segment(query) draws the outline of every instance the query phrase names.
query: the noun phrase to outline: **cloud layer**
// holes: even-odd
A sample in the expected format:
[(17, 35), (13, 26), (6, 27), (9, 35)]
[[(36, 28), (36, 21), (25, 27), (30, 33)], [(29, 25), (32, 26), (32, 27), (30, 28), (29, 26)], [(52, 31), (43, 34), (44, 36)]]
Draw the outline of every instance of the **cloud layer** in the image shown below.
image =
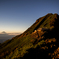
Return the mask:
[(13, 38), (15, 36), (21, 34), (19, 33), (7, 33), (4, 31), (0, 33), (0, 43), (2, 43), (7, 40)]

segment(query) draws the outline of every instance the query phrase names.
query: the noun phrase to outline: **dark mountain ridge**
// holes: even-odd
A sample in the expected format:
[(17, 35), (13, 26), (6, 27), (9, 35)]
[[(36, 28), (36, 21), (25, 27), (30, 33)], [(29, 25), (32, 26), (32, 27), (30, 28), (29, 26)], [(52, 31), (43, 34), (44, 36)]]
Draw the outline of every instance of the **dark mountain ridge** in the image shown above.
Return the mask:
[(58, 14), (54, 14), (50, 13), (36, 20), (36, 22), (23, 33), (22, 34), (12, 38), (11, 40), (8, 40), (1, 44), (0, 45), (0, 58), (3, 59), (44, 59), (42, 58), (49, 59), (55, 59), (59, 58), (59, 53), (58, 55), (59, 51), (59, 15)]

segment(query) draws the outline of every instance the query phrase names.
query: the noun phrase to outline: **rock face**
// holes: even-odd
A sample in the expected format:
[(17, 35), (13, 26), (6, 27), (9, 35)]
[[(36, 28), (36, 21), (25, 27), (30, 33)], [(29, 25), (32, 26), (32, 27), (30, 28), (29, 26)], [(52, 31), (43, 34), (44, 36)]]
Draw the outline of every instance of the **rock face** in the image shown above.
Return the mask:
[(57, 14), (50, 14), (52, 13), (48, 14), (36, 20), (36, 22), (23, 33), (22, 34), (12, 38), (12, 39), (5, 42), (1, 44), (0, 45), (0, 59), (4, 59), (2, 58), (7, 59), (45, 59), (43, 58), (48, 59), (55, 59), (59, 58), (59, 15)]

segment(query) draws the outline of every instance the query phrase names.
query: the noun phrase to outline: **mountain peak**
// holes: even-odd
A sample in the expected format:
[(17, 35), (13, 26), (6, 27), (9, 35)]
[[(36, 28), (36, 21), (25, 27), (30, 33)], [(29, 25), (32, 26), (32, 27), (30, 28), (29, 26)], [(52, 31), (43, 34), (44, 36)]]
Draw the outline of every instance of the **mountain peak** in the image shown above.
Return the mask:
[(0, 33), (5, 34), (7, 33), (4, 31)]
[[(51, 58), (55, 59), (59, 58), (59, 53), (58, 55), (59, 51), (59, 15), (55, 13), (56, 14), (49, 13), (48, 14), (36, 20), (36, 22), (31, 26), (23, 33), (22, 34), (12, 38), (11, 40), (8, 40), (1, 44), (0, 45), (0, 49), (1, 47), (0, 52), (0, 58), (3, 59), (3, 58), (6, 59), (44, 59), (42, 58), (49, 59), (53, 59)], [(3, 33), (5, 33), (4, 31)]]

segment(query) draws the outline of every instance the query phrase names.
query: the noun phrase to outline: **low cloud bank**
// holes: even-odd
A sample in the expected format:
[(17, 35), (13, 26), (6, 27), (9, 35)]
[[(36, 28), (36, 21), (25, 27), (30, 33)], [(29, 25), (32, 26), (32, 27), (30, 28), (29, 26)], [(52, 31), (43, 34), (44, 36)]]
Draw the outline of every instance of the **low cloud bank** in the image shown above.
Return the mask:
[(0, 33), (0, 43), (4, 43), (3, 42), (16, 36), (16, 35), (20, 35), (22, 33), (7, 33), (4, 31)]

